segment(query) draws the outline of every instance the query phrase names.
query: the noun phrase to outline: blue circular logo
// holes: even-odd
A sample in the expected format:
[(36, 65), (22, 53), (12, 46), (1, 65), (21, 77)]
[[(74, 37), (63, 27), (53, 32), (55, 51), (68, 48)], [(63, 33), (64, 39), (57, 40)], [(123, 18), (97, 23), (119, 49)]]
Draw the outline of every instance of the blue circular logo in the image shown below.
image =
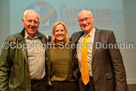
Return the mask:
[(57, 14), (55, 8), (50, 4), (46, 2), (42, 1), (37, 1), (32, 3), (25, 9), (33, 9), (37, 12), (39, 13), (40, 17), (40, 23), (39, 30), (41, 31), (45, 31), (51, 28), (52, 28), (52, 26), (57, 20)]

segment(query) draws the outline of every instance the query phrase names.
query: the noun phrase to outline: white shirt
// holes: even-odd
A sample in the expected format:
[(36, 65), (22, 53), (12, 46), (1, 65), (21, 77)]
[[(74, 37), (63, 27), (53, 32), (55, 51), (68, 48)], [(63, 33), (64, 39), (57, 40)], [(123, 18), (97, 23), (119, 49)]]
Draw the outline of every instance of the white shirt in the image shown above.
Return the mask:
[[(89, 37), (88, 47), (88, 51), (87, 58), (88, 64), (89, 76), (90, 76), (94, 75), (92, 73), (92, 51), (94, 39), (96, 29), (94, 27), (89, 33), (88, 39)], [(77, 46), (77, 53), (78, 61), (80, 70), (81, 72), (81, 59), (82, 47), (83, 43), (86, 33), (84, 33), (83, 36), (82, 35), (78, 41)]]
[(35, 79), (38, 80), (42, 79), (45, 75), (46, 74), (45, 71), (45, 49), (41, 47), (43, 45), (41, 41), (38, 36), (33, 37), (35, 38), (30, 38), (25, 30), (25, 40), (27, 45), (28, 55), (28, 62), (29, 68), (31, 79)]

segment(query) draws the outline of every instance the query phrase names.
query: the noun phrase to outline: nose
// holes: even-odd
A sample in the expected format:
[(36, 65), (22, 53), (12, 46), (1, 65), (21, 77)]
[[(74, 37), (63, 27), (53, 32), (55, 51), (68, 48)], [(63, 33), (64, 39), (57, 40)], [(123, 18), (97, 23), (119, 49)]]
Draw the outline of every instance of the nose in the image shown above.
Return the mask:
[(62, 35), (63, 33), (60, 29), (58, 32), (58, 35)]
[(29, 24), (31, 24), (31, 26), (35, 26), (35, 22), (33, 21)]
[(84, 24), (86, 24), (86, 20), (84, 18), (83, 23)]
[(61, 34), (61, 31), (59, 31), (58, 34)]
[(35, 24), (35, 22), (33, 21), (30, 23)]

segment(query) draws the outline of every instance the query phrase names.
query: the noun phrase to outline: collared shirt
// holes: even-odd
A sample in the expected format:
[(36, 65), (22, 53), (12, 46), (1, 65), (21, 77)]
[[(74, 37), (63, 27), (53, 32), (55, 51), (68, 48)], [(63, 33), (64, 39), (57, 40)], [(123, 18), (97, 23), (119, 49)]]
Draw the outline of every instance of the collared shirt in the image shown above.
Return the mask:
[[(94, 75), (92, 73), (92, 51), (94, 39), (96, 29), (94, 27), (89, 33), (89, 38), (88, 36), (89, 41), (88, 46), (88, 51), (87, 58), (88, 64), (89, 76), (90, 76)], [(80, 70), (81, 72), (81, 59), (82, 47), (83, 43), (86, 33), (84, 33), (83, 36), (82, 35), (78, 41), (77, 46), (77, 51), (78, 61)]]
[(29, 68), (31, 79), (35, 79), (37, 80), (42, 79), (45, 75), (46, 74), (45, 71), (45, 49), (41, 46), (43, 45), (39, 38), (40, 37), (36, 34), (34, 38), (30, 38), (25, 30), (25, 40), (27, 45), (28, 55), (28, 62)]

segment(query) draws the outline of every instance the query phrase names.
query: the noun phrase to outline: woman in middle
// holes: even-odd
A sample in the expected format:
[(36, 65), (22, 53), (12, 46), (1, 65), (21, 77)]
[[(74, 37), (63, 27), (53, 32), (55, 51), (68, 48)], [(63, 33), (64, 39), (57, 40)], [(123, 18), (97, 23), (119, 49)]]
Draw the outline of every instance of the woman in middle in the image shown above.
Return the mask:
[(49, 53), (49, 57), (50, 57), (49, 59), (51, 63), (51, 79), (53, 86), (48, 89), (48, 91), (78, 91), (78, 84), (76, 82), (74, 77), (73, 77), (71, 64), (70, 62), (71, 58), (70, 57), (71, 53), (70, 55), (71, 48), (69, 47), (65, 47), (66, 43), (67, 45), (71, 45), (70, 44), (69, 38), (66, 26), (63, 22), (56, 22), (54, 25), (52, 30), (51, 45), (48, 49)]

